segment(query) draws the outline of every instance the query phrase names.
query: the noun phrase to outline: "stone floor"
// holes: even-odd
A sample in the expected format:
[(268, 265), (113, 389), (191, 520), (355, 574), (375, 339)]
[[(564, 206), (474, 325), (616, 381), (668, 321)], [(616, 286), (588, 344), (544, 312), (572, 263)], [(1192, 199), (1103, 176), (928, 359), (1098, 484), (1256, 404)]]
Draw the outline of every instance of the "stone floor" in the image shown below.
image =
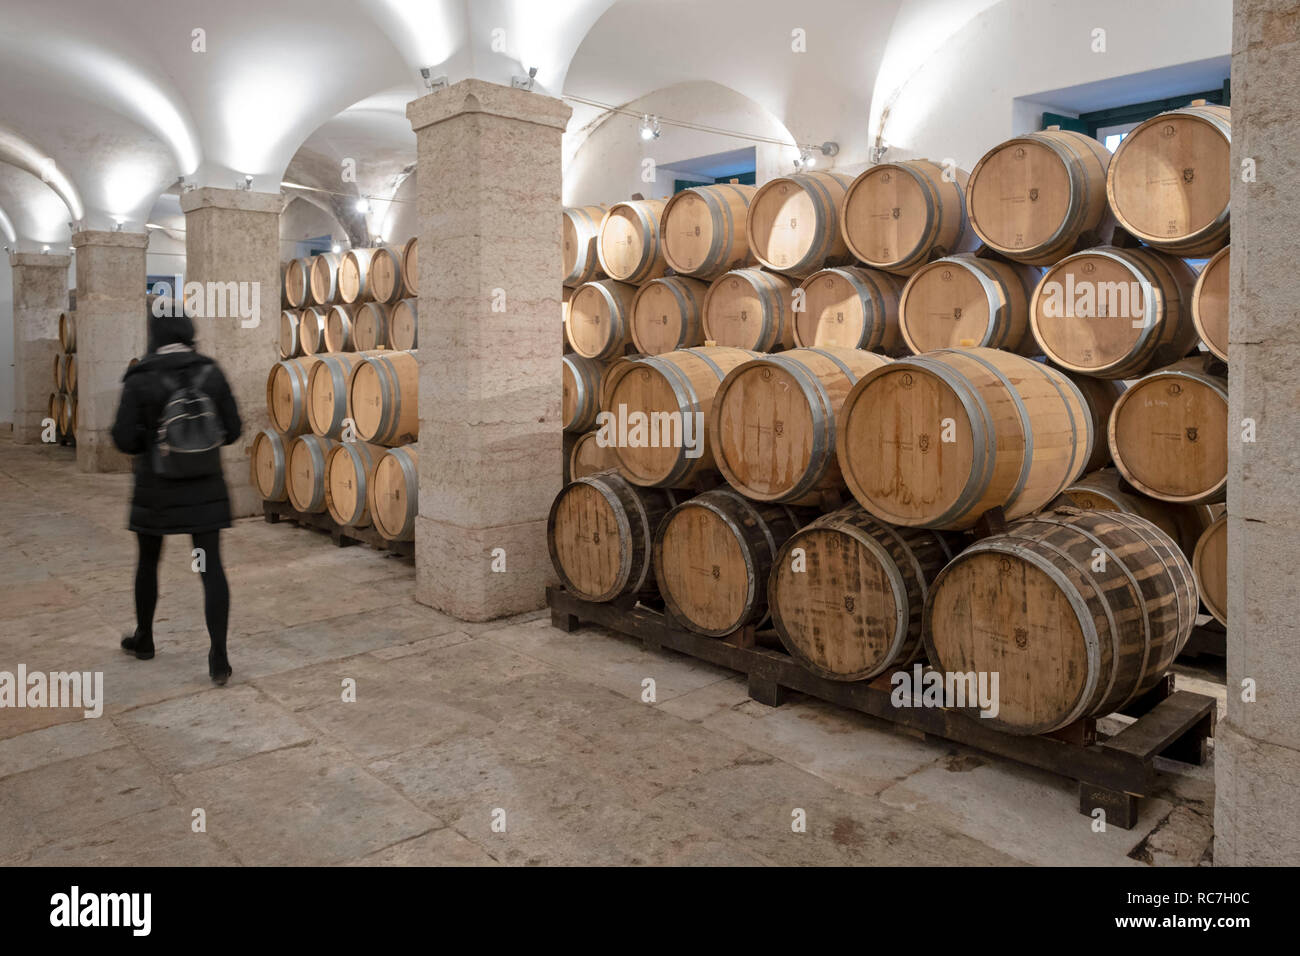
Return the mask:
[[(1077, 810), (1074, 784), (1013, 763), (908, 735), (878, 721), (801, 697), (773, 710), (748, 700), (743, 682), (731, 673), (594, 629), (562, 634), (540, 613), (488, 624), (467, 625), (414, 603), (411, 565), (366, 548), (335, 549), (323, 534), (254, 519), (240, 521), (222, 540), (232, 592), (231, 685), (215, 689), (207, 679), (200, 585), (190, 569), (189, 539), (170, 538), (165, 550), (155, 660), (141, 663), (119, 652), (116, 641), (132, 624), (133, 537), (124, 529), (128, 477), (79, 475), (70, 449), (17, 445), (0, 438), (0, 581), (0, 671), (103, 671), (105, 704), (98, 720), (71, 709), (0, 709), (0, 862), (8, 864), (1200, 864), (1211, 857), (1213, 772), (1170, 764), (1136, 829), (1096, 832)], [(1210, 674), (1186, 671), (1179, 685), (1222, 694)], [(644, 677), (657, 681), (657, 704), (640, 702)], [(792, 832), (794, 808), (806, 812), (807, 832)], [(356, 702), (341, 699), (348, 679), (355, 682)]]

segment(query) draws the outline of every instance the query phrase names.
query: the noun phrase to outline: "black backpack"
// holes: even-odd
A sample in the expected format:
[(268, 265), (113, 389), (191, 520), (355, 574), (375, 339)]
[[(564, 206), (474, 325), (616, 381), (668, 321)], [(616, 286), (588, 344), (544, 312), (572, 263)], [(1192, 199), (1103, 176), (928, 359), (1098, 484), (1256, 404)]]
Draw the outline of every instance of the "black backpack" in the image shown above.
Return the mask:
[(197, 478), (221, 473), (220, 449), (225, 442), (225, 431), (214, 402), (200, 387), (213, 367), (207, 364), (187, 384), (179, 383), (168, 374), (161, 377), (168, 397), (162, 409), (151, 451), (151, 461), (154, 474), (171, 479)]

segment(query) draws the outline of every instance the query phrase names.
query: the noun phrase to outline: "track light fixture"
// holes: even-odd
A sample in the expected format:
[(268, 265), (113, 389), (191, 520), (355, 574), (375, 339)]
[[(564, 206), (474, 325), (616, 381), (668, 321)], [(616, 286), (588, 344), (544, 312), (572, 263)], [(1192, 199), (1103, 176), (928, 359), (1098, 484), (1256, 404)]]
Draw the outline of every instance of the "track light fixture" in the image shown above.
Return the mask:
[(449, 84), (447, 75), (434, 76), (430, 67), (421, 67), (419, 71), (427, 89), (431, 92), (446, 88)]
[(534, 83), (537, 72), (537, 67), (532, 67), (527, 69), (527, 76), (522, 76), (518, 75), (512, 76), (512, 85), (514, 88), (526, 91), (532, 91), (534, 87)]

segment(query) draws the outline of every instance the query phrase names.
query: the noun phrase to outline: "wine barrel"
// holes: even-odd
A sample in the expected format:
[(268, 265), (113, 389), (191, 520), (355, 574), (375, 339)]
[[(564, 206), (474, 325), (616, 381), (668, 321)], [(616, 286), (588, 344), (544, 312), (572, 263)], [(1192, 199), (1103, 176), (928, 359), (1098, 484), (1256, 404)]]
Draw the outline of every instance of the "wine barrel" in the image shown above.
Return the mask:
[(273, 426), (288, 437), (293, 437), (310, 430), (307, 408), (308, 382), (311, 368), (321, 360), (319, 356), (312, 355), (294, 359), (281, 361), (272, 366), (267, 382), (267, 408)]
[(326, 320), (326, 313), (313, 307), (309, 307), (302, 310), (299, 316), (299, 341), (303, 355), (315, 355), (326, 350), (325, 332)]
[(54, 353), (52, 363), (52, 379), (55, 390), (60, 392), (67, 391), (65, 374), (66, 372), (65, 356), (61, 353)]
[(603, 274), (596, 247), (601, 226), (607, 207), (602, 204), (579, 207), (568, 207), (562, 210), (562, 238), (563, 286), (574, 287), (601, 278)]
[(750, 500), (800, 503), (819, 492), (844, 488), (836, 453), (836, 423), (847, 394), (862, 375), (890, 363), (888, 358), (871, 352), (833, 347), (802, 349), (758, 357), (734, 367), (719, 386), (712, 403), (708, 433), (716, 466), (730, 485)]
[(923, 657), (922, 625), (924, 604), (931, 584), (954, 554), (939, 532), (916, 528), (893, 528), (876, 520), (855, 503), (821, 517), (797, 531), (783, 545), (771, 571), (769, 598), (773, 624), (786, 650), (809, 671), (827, 679), (843, 681), (867, 680), (889, 669), (905, 666)]
[(409, 351), (418, 348), (418, 298), (401, 299), (390, 310), (388, 324), (388, 344), (392, 349)]
[(76, 353), (70, 353), (63, 356), (64, 365), (63, 378), (66, 391), (75, 395), (78, 389), (77, 358)]
[(1227, 514), (1219, 516), (1203, 533), (1194, 548), (1192, 562), (1199, 593), (1202, 601), (1213, 617), (1226, 626), (1227, 622)]
[(374, 298), (370, 280), (370, 264), (376, 250), (372, 248), (354, 248), (345, 254), (338, 266), (337, 274), (338, 300), (346, 304), (350, 304), (372, 300)]
[(792, 302), (793, 284), (787, 277), (755, 268), (746, 268), (726, 273), (709, 287), (704, 299), (702, 314), (705, 341), (721, 346), (768, 352), (793, 347), (794, 341)]
[(655, 529), (677, 501), (672, 492), (662, 489), (636, 487), (613, 471), (575, 478), (555, 498), (548, 516), (547, 531), (548, 548), (556, 574), (567, 590), (588, 601), (606, 602), (632, 596), (644, 599), (655, 595), (655, 580), (651, 573), (651, 554)]
[(677, 274), (710, 281), (729, 271), (749, 265), (752, 259), (746, 228), (746, 213), (756, 190), (756, 186), (725, 183), (689, 188), (675, 194), (667, 202), (662, 214), (661, 228), (665, 261)]
[(1092, 453), (1085, 467), (1085, 474), (1096, 471), (1112, 463), (1109, 444), (1104, 438), (1114, 406), (1127, 387), (1123, 382), (1066, 372), (1066, 376), (1074, 383), (1084, 398), (1092, 423), (1095, 439)]
[(630, 342), (630, 325), (632, 304), (637, 292), (636, 286), (624, 282), (606, 279), (584, 283), (575, 291), (570, 301), (567, 335), (569, 343), (577, 354), (594, 359), (607, 360), (621, 356)]
[(600, 411), (600, 388), (603, 364), (576, 354), (562, 355), (562, 412), (563, 430), (567, 432), (585, 432), (595, 427), (597, 415)]
[(1084, 234), (1102, 229), (1109, 219), (1105, 186), (1111, 155), (1102, 143), (1081, 133), (1050, 128), (1016, 137), (998, 145), (984, 155), (972, 170), (966, 189), (967, 214), (972, 228), (987, 246), (1009, 258), (1033, 265), (1050, 265), (1074, 250)]
[(313, 434), (304, 434), (296, 437), (289, 443), (286, 482), (289, 499), (294, 508), (303, 513), (320, 513), (326, 511), (325, 496), (325, 460), (331, 448), (338, 443), (331, 439)]
[(77, 431), (77, 420), (78, 400), (75, 394), (67, 393), (65, 397), (61, 410), (60, 430), (66, 438), (75, 439)]
[(355, 351), (354, 332), (354, 315), (356, 311), (354, 306), (337, 304), (331, 307), (326, 317), (324, 332), (325, 348), (327, 352), (336, 352)]
[(289, 261), (286, 266), (284, 274), (284, 299), (290, 308), (299, 310), (309, 304), (310, 290), (311, 260), (307, 258), (298, 258)]
[(390, 245), (383, 245), (375, 249), (370, 261), (368, 281), (373, 299), (378, 302), (389, 303), (395, 302), (403, 296), (404, 288), (403, 271), (403, 253), (401, 249)]
[(664, 275), (667, 269), (660, 233), (660, 220), (667, 201), (660, 199), (632, 200), (612, 204), (602, 219), (596, 245), (600, 266), (611, 279), (638, 284)]
[(73, 353), (77, 352), (75, 312), (61, 312), (58, 321), (58, 340), (63, 351), (67, 353)]
[(1049, 507), (1072, 507), (1084, 510), (1116, 511), (1139, 516), (1156, 525), (1178, 544), (1181, 551), (1190, 559), (1202, 534), (1215, 519), (1209, 506), (1182, 505), (1162, 501), (1139, 494), (1124, 484), (1118, 471), (1112, 468), (1105, 468), (1085, 475), (1067, 487)]
[(365, 527), (371, 523), (368, 489), (378, 462), (387, 451), (385, 447), (362, 442), (340, 442), (330, 449), (325, 460), (325, 498), (327, 510), (339, 525), (350, 527)]
[(66, 399), (66, 394), (60, 391), (55, 391), (50, 394), (47, 405), (47, 416), (54, 424), (57, 435), (62, 433), (63, 406)]
[(730, 489), (713, 489), (676, 505), (659, 523), (654, 540), (652, 563), (660, 594), (670, 612), (687, 629), (711, 636), (725, 636), (747, 625), (760, 625), (768, 615), (768, 579), (780, 548), (810, 515), (779, 504), (751, 502)]
[(913, 273), (902, 292), (899, 305), (901, 333), (907, 348), (914, 354), (945, 348), (974, 346), (1003, 349), (1028, 356), (1042, 354), (1029, 328), (1029, 305), (1041, 274), (1035, 267), (963, 254), (943, 258), (922, 266)]
[(413, 237), (404, 244), (402, 251), (402, 274), (404, 293), (404, 297), (417, 297), (419, 293), (418, 250), (418, 237)]
[(417, 440), (419, 428), (418, 387), (418, 353), (413, 351), (392, 351), (364, 356), (353, 369), (348, 381), (348, 407), (360, 440), (388, 446), (408, 444)]
[(280, 315), (278, 343), (279, 358), (284, 359), (296, 358), (303, 355), (299, 329), (300, 323), (299, 313), (292, 310), (283, 310)]
[(704, 299), (709, 287), (704, 281), (678, 276), (656, 278), (640, 287), (633, 298), (630, 309), (630, 336), (638, 352), (654, 355), (703, 344), (701, 317)]
[(1228, 358), (1230, 246), (1226, 246), (1208, 261), (1198, 276), (1192, 295), (1192, 313), (1194, 325), (1201, 340), (1212, 354), (1226, 362)]
[(845, 243), (855, 257), (873, 268), (901, 275), (910, 275), (931, 259), (973, 250), (978, 241), (966, 218), (965, 190), (969, 175), (965, 170), (947, 168), (926, 159), (872, 165), (849, 184), (841, 205), (841, 227)]
[(804, 294), (803, 309), (793, 313), (793, 343), (801, 347), (834, 346), (893, 354), (898, 354), (902, 348), (899, 324), (900, 283), (893, 276), (875, 269), (847, 266), (822, 270), (805, 279), (800, 287)]
[(335, 253), (323, 253), (312, 257), (309, 261), (309, 295), (311, 303), (318, 306), (327, 306), (335, 302), (338, 294), (338, 278), (341, 256)]
[(1104, 378), (1131, 378), (1181, 359), (1194, 348), (1198, 337), (1190, 309), (1195, 273), (1182, 259), (1150, 250), (1097, 247), (1064, 258), (1045, 272), (1032, 298), (1030, 310), (1032, 334), (1048, 358), (1063, 369)]
[(1225, 500), (1227, 483), (1228, 427), (1228, 380), (1204, 371), (1205, 361), (1191, 357), (1136, 381), (1117, 401), (1109, 422), (1108, 437), (1112, 458), (1123, 477), (1139, 492), (1166, 501), (1188, 504), (1208, 504)]
[(410, 444), (404, 446), (391, 448), (378, 460), (369, 487), (369, 505), (374, 528), (386, 539), (392, 541), (409, 541), (414, 539), (415, 518), (418, 511), (418, 445)]
[[(704, 347), (636, 358), (609, 367), (602, 385), (603, 408), (615, 415), (618, 421), (615, 448), (621, 474), (635, 485), (661, 487), (689, 487), (697, 476), (714, 469), (714, 460), (705, 424), (720, 383), (731, 369), (758, 354), (747, 350), (721, 347)], [(633, 427), (634, 417), (649, 424), (638, 430)]]
[(1152, 247), (1180, 256), (1201, 257), (1214, 253), (1228, 241), (1232, 173), (1230, 108), (1197, 101), (1187, 107), (1162, 113), (1143, 122), (1122, 139), (1111, 160), (1107, 181), (1107, 197), (1115, 218), (1124, 229)]
[(288, 496), (286, 477), (287, 473), (287, 436), (273, 429), (260, 429), (254, 437), (250, 453), (250, 476), (252, 485), (257, 489), (262, 499), (268, 501), (285, 501)]
[(390, 307), (382, 303), (368, 302), (355, 307), (352, 317), (352, 343), (357, 351), (371, 351), (390, 347), (390, 334), (389, 327)]
[(861, 376), (845, 400), (838, 429), (837, 451), (844, 480), (858, 502), (876, 517), (890, 524), (956, 530), (971, 528), (985, 511), (1000, 506), (1009, 519), (1031, 513), (1049, 502), (1082, 473), (1096, 439), (1085, 401), (1078, 388), (1056, 369), (1012, 353), (982, 348), (937, 351), (901, 359)]
[(307, 394), (308, 423), (315, 434), (339, 440), (342, 436), (344, 422), (348, 415), (348, 380), (354, 367), (374, 353), (338, 352), (322, 355), (319, 361), (308, 371)]
[(569, 454), (569, 477), (570, 481), (602, 472), (616, 470), (618, 466), (618, 459), (612, 446), (603, 445), (597, 440), (597, 431), (589, 431), (576, 437)]
[(958, 555), (938, 576), (926, 601), (925, 631), (930, 663), (944, 673), (998, 674), (997, 712), (981, 718), (981, 723), (1016, 735), (1048, 733), (1088, 716), (1111, 714), (1151, 689), (1161, 679), (1189, 636), (1196, 616), (1196, 590), (1189, 564), (1170, 538), (1146, 520), (1124, 513), (1065, 509), (1044, 513), (1012, 525), (1005, 533), (981, 539)]
[(773, 271), (804, 277), (831, 265), (847, 264), (852, 260), (840, 229), (839, 209), (852, 178), (843, 174), (825, 171), (811, 171), (772, 179), (758, 189), (752, 198), (747, 212), (746, 227), (751, 252), (760, 264)]

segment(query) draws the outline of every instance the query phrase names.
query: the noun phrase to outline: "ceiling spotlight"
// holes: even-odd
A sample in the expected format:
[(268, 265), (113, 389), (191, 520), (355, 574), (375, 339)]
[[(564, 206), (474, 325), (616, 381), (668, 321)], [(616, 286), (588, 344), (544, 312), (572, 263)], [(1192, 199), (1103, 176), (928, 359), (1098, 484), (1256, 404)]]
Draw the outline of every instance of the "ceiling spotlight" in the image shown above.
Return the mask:
[(338, 243), (334, 243), (331, 248), (331, 252), (334, 254), (339, 254), (341, 251), (341, 247)]
[(250, 190), (253, 182), (254, 177), (250, 174), (246, 174), (244, 177), (244, 183), (243, 190)]
[(640, 126), (640, 136), (642, 140), (649, 141), (654, 139), (658, 139), (661, 135), (661, 126), (659, 118), (656, 115), (644, 114)]
[(822, 144), (820, 148), (822, 154), (829, 157), (833, 157), (837, 155), (840, 148), (838, 143), (833, 141), (827, 141)]
[(124, 224), (126, 220), (121, 218), (114, 218), (115, 223), (114, 232), (122, 232)]
[(50, 245), (43, 245), (42, 250), (42, 254), (48, 254), (50, 249)]
[(368, 199), (365, 197), (361, 197), (356, 201), (355, 208), (358, 213), (364, 214), (369, 212), (370, 206)]
[(432, 69), (429, 67), (421, 67), (419, 71), (427, 89), (431, 92), (446, 88), (449, 85), (448, 78), (445, 74), (437, 76), (432, 76)]
[(527, 76), (512, 76), (512, 86), (517, 89), (528, 91), (533, 90), (535, 77), (537, 72), (537, 67), (532, 67), (527, 70)]

